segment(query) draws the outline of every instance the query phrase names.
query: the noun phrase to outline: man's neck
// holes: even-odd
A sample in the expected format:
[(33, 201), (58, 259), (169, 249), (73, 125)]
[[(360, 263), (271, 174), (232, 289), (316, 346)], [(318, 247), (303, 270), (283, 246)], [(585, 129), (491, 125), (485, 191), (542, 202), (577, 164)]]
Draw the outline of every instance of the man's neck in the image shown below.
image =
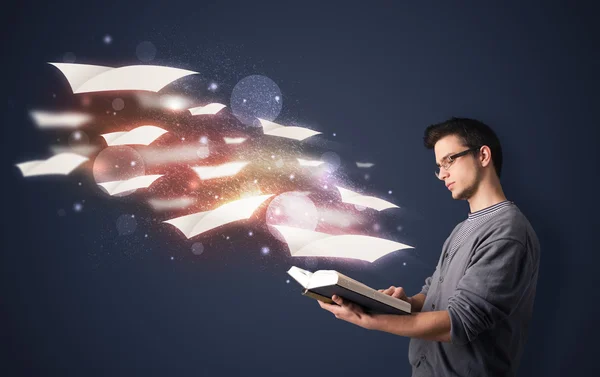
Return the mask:
[(469, 203), (471, 213), (487, 208), (493, 205), (501, 202), (507, 200), (504, 194), (501, 186), (498, 181), (496, 184), (487, 181), (482, 181), (477, 191), (471, 198), (467, 199)]

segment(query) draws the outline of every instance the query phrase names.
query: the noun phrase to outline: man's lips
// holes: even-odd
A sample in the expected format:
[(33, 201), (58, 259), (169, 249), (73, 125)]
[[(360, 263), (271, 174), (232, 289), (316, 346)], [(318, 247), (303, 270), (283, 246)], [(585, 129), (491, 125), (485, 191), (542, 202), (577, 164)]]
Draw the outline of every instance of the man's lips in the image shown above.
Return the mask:
[(454, 183), (455, 182), (452, 182), (446, 185), (446, 186), (449, 190), (451, 188)]

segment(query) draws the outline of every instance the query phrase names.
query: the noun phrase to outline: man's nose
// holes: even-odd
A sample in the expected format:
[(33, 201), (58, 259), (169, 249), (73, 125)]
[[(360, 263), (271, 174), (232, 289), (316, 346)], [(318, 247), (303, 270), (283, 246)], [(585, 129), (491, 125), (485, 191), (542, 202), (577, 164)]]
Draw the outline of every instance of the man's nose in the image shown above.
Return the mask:
[(439, 179), (443, 181), (445, 180), (449, 173), (442, 167), (439, 168), (438, 179)]

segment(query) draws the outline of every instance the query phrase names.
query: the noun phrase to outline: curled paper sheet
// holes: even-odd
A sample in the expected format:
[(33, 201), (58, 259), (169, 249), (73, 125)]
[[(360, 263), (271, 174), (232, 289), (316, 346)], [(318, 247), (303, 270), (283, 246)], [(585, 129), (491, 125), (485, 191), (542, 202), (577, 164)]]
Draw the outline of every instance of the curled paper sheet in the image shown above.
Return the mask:
[(211, 103), (205, 106), (201, 106), (188, 109), (192, 116), (193, 115), (212, 115), (216, 114), (224, 108), (227, 106), (222, 104), (216, 103)]
[(146, 148), (140, 148), (139, 152), (147, 166), (153, 166), (170, 164), (175, 163), (189, 163), (196, 162), (200, 159), (207, 158), (210, 154), (209, 147), (205, 145), (187, 144), (177, 146), (171, 146), (167, 148), (159, 148), (150, 146)]
[(93, 118), (90, 114), (75, 112), (49, 112), (32, 110), (30, 114), (39, 129), (45, 129), (63, 128), (72, 129), (78, 128), (85, 124), (90, 122)]
[(125, 192), (142, 188), (147, 188), (155, 181), (164, 175), (145, 175), (132, 178), (127, 180), (106, 182), (97, 184), (104, 188), (110, 196), (115, 195)]
[(198, 73), (191, 71), (171, 67), (148, 65), (134, 65), (115, 68), (109, 67), (83, 64), (65, 63), (49, 63), (59, 69), (67, 79), (71, 87), (74, 94), (92, 92), (124, 90), (136, 90), (157, 92), (170, 83), (182, 77)]
[(101, 135), (105, 140), (108, 146), (123, 145), (149, 145), (161, 136), (167, 132), (167, 131), (159, 127), (148, 125), (144, 125), (129, 131), (123, 132), (114, 132)]
[(251, 197), (230, 202), (210, 211), (201, 212), (172, 219), (163, 222), (173, 225), (185, 235), (188, 239), (195, 236), (220, 226), (236, 221), (248, 219), (253, 213), (262, 203), (273, 195), (269, 194)]
[(282, 137), (301, 141), (307, 138), (322, 133), (320, 132), (301, 127), (291, 126), (287, 127), (270, 121), (258, 118), (263, 128), (263, 132), (265, 135), (269, 135)]
[(67, 175), (69, 174), (84, 162), (88, 161), (88, 158), (74, 153), (62, 153), (43, 160), (37, 160), (16, 164), (16, 165), (21, 171), (24, 177), (43, 175)]
[(300, 256), (329, 257), (359, 259), (365, 261), (372, 262), (394, 251), (413, 247), (398, 242), (369, 236), (359, 235), (332, 235), (305, 229), (278, 225), (271, 225), (279, 231), (287, 243), (290, 250), (290, 254), (295, 257)]
[(298, 158), (297, 159), (298, 161), (301, 166), (303, 166), (314, 167), (319, 166), (324, 163), (324, 161), (314, 160), (306, 160)]
[(246, 141), (248, 139), (241, 137), (233, 138), (227, 137), (223, 137), (224, 140), (226, 144), (240, 144)]
[(366, 196), (338, 186), (336, 186), (339, 191), (341, 195), (342, 202), (372, 208), (380, 211), (391, 208), (400, 208), (394, 204), (379, 198), (371, 196)]
[(214, 166), (198, 166), (192, 168), (202, 180), (205, 180), (223, 177), (232, 176), (236, 174), (248, 164), (248, 162), (231, 162), (220, 165)]
[(177, 198), (169, 199), (164, 199), (152, 198), (148, 200), (149, 205), (156, 211), (163, 211), (181, 209), (187, 208), (187, 207), (195, 202), (195, 199), (191, 197), (181, 197)]
[(63, 153), (70, 153), (77, 154), (83, 156), (89, 156), (97, 152), (101, 148), (97, 146), (89, 144), (91, 145), (76, 145), (72, 146), (64, 145), (54, 145), (50, 146), (50, 150), (52, 154), (57, 155)]

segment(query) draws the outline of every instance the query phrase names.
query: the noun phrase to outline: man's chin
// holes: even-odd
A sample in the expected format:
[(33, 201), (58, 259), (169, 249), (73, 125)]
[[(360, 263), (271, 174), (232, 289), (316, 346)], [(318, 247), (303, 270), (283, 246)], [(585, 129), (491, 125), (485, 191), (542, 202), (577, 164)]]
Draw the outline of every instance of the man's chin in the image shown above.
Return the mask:
[(465, 200), (468, 198), (465, 198), (462, 192), (456, 191), (451, 191), (452, 198), (455, 200)]

